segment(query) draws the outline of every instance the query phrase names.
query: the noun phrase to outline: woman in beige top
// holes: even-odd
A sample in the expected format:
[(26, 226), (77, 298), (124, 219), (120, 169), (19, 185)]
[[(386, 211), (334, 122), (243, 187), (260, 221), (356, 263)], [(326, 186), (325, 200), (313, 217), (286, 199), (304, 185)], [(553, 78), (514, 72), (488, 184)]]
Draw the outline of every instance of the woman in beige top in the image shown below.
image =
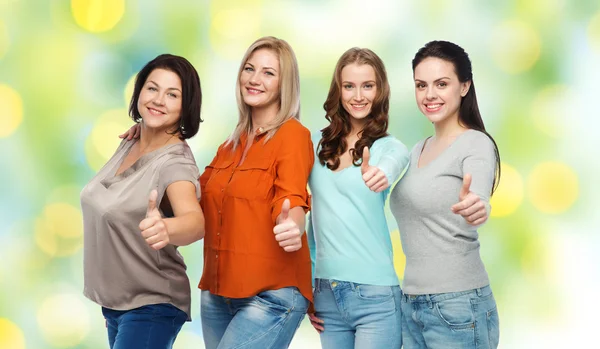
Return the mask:
[(185, 321), (190, 319), (190, 287), (183, 258), (177, 250), (178, 246), (187, 245), (204, 237), (204, 217), (198, 202), (200, 197), (199, 174), (192, 152), (185, 140), (196, 135), (200, 125), (201, 93), (200, 82), (197, 72), (187, 60), (181, 57), (164, 54), (151, 61), (138, 73), (129, 112), (133, 120), (140, 124), (140, 139), (124, 140), (113, 156), (83, 190), (81, 196), (84, 225), (84, 295), (101, 306), (107, 325), (110, 347), (114, 349), (129, 348), (172, 348), (174, 340)]

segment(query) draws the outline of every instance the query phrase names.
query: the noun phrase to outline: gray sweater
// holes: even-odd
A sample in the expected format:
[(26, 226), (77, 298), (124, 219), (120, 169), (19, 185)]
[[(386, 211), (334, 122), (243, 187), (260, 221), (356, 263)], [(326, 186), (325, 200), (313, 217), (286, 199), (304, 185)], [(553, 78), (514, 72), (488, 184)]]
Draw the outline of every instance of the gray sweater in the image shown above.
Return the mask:
[(489, 200), (495, 172), (495, 155), (493, 143), (484, 133), (474, 130), (468, 130), (462, 134), (440, 155), (422, 168), (418, 168), (418, 162), (425, 140), (418, 142), (412, 150), (411, 155), (410, 166), (403, 178), (392, 191), (390, 198), (390, 207), (397, 221), (400, 232), (403, 250), (406, 256), (406, 265), (403, 283), (403, 292), (410, 295), (456, 292), (482, 287), (489, 284), (487, 273), (480, 257), (477, 227), (467, 224), (463, 217), (451, 211), (451, 206), (458, 202), (464, 174), (472, 174), (471, 191), (478, 195), (486, 204), (489, 213)]

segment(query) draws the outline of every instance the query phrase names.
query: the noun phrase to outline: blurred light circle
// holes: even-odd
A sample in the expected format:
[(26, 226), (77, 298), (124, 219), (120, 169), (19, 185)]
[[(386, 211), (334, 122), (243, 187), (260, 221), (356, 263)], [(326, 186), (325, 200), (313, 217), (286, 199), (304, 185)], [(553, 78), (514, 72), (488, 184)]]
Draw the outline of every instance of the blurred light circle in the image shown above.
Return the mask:
[(572, 99), (572, 95), (567, 87), (563, 85), (553, 85), (544, 88), (534, 99), (531, 106), (531, 116), (536, 127), (547, 135), (557, 138), (563, 137), (568, 129), (565, 123), (566, 118), (572, 113), (573, 104)]
[(492, 32), (490, 40), (491, 51), (494, 62), (505, 72), (513, 74), (517, 74), (529, 70), (539, 59), (541, 48), (541, 40), (537, 32), (530, 26), (526, 23), (512, 20), (504, 22), (497, 26)]
[(541, 212), (551, 214), (558, 214), (567, 210), (574, 204), (578, 197), (579, 189), (578, 178), (576, 174), (571, 168), (564, 164), (559, 162), (545, 162), (536, 166), (529, 176), (527, 181), (529, 201)]
[(37, 246), (44, 252), (51, 257), (57, 256), (58, 249), (58, 245), (57, 240), (51, 225), (43, 218), (36, 218), (34, 224), (34, 238)]
[(23, 332), (19, 327), (9, 320), (4, 318), (0, 318), (0, 348), (15, 349), (26, 349), (25, 338)]
[(106, 112), (99, 117), (86, 141), (85, 150), (87, 161), (91, 168), (96, 171), (100, 169), (112, 156), (122, 140), (118, 136), (130, 128), (133, 122), (129, 117), (127, 109), (114, 109)]
[(503, 217), (512, 214), (520, 205), (523, 199), (524, 193), (524, 186), (522, 177), (515, 168), (505, 163), (501, 163), (501, 179), (498, 187), (491, 199), (490, 202), (492, 208), (491, 213), (491, 217)]
[(218, 54), (225, 58), (233, 60), (239, 60), (249, 45), (260, 36), (261, 14), (260, 5), (250, 7), (241, 3), (240, 6), (231, 8), (221, 9), (213, 11), (210, 30), (210, 41), (213, 48)]
[(89, 331), (89, 315), (85, 306), (80, 297), (70, 294), (58, 294), (47, 297), (43, 302), (37, 313), (37, 321), (45, 340), (54, 347), (63, 348), (73, 347), (79, 345), (87, 335)]
[(8, 35), (8, 31), (4, 22), (0, 20), (0, 60), (6, 53), (10, 45), (10, 39)]
[(82, 236), (83, 232), (82, 223), (82, 215), (79, 209), (69, 204), (60, 202), (50, 204), (45, 207), (41, 216), (35, 219), (34, 226), (34, 236), (37, 246), (48, 255), (52, 257), (59, 257), (70, 256), (79, 250), (82, 246)]
[(125, 7), (125, 0), (71, 0), (71, 10), (77, 24), (84, 29), (94, 33), (104, 32), (114, 28), (124, 15)]
[(77, 208), (65, 203), (54, 203), (45, 207), (43, 214), (57, 236), (68, 238), (74, 238), (81, 237), (83, 233), (82, 221), (83, 219), (81, 211)]
[(6, 85), (0, 84), (0, 104), (3, 110), (0, 114), (0, 138), (9, 136), (14, 133), (23, 120), (23, 104), (20, 95), (12, 88)]

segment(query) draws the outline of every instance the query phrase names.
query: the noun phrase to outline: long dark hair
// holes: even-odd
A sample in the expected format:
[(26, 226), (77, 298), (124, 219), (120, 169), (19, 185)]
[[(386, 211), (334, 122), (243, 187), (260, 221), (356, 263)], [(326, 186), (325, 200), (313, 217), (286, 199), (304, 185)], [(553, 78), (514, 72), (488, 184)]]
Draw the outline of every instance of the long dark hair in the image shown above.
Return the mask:
[(466, 95), (462, 98), (458, 115), (459, 123), (467, 128), (477, 130), (486, 134), (494, 144), (496, 159), (496, 168), (491, 195), (495, 192), (499, 183), (501, 172), (500, 156), (497, 144), (493, 138), (486, 130), (478, 106), (473, 78), (471, 61), (468, 55), (463, 48), (453, 43), (446, 41), (431, 41), (419, 50), (412, 61), (413, 74), (417, 65), (422, 62), (425, 58), (432, 57), (438, 58), (452, 63), (459, 80), (462, 84), (470, 81), (471, 85)]
[(372, 66), (375, 72), (377, 92), (370, 113), (367, 117), (366, 125), (360, 133), (360, 137), (355, 144), (354, 149), (350, 149), (353, 166), (360, 166), (364, 147), (371, 147), (376, 140), (387, 135), (390, 90), (385, 67), (381, 59), (372, 51), (368, 49), (355, 47), (350, 49), (343, 54), (337, 62), (327, 99), (323, 106), (326, 113), (325, 118), (331, 123), (322, 130), (322, 138), (319, 142), (320, 150), (318, 154), (319, 162), (332, 170), (336, 170), (340, 163), (340, 157), (348, 148), (345, 137), (352, 131), (351, 117), (341, 104), (341, 93), (342, 85), (341, 72), (345, 66), (355, 63), (361, 65), (366, 64)]

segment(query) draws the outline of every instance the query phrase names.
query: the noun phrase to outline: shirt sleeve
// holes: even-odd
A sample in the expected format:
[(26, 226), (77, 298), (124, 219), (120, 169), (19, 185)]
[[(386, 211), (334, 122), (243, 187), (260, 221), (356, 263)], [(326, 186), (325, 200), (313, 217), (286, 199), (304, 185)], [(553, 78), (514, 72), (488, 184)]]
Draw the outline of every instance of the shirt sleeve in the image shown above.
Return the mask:
[(186, 157), (175, 157), (166, 161), (161, 167), (159, 175), (157, 204), (160, 205), (160, 204), (168, 186), (174, 182), (183, 181), (188, 181), (195, 185), (197, 199), (199, 200), (201, 196), (201, 191), (198, 179), (199, 175), (199, 171), (194, 160)]
[(281, 212), (282, 205), (285, 199), (290, 199), (290, 208), (297, 207), (302, 207), (307, 213), (310, 209), (309, 196), (307, 188), (307, 183), (314, 161), (314, 151), (309, 130), (302, 126), (284, 129), (282, 127), (278, 132), (285, 131), (281, 143), (276, 159), (276, 177), (274, 183), (274, 187), (275, 191), (272, 203), (272, 218), (274, 223)]
[(467, 152), (467, 155), (463, 158), (462, 163), (463, 179), (465, 174), (471, 174), (472, 180), (470, 190), (481, 198), (485, 205), (488, 213), (490, 212), (490, 207), (489, 202), (496, 169), (496, 158), (494, 145), (487, 135), (480, 133), (470, 142)]
[(386, 176), (390, 185), (400, 178), (408, 166), (410, 158), (408, 149), (402, 142), (395, 138), (391, 137), (382, 146), (380, 159), (375, 166), (382, 170)]

